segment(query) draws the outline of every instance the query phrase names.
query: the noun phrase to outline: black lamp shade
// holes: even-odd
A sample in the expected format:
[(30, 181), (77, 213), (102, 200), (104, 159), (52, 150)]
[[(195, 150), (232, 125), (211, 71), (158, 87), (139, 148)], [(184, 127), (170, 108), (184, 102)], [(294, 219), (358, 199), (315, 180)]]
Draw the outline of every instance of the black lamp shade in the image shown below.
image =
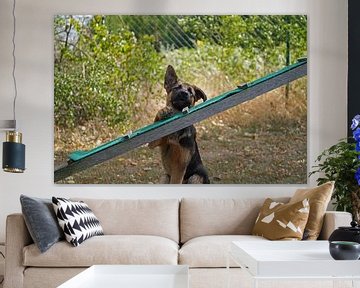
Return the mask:
[(20, 173), (24, 172), (25, 168), (25, 145), (21, 143), (17, 142), (7, 141), (3, 143), (3, 164), (2, 166), (4, 171), (9, 172), (16, 173)]

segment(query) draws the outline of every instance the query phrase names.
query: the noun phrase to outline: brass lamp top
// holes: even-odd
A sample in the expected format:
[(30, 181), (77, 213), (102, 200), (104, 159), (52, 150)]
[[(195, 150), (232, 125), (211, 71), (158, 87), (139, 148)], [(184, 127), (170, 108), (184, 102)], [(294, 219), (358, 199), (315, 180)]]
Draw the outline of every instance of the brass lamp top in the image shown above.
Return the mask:
[(15, 168), (5, 167), (2, 169), (6, 172), (13, 173), (24, 173), (24, 170), (19, 168)]
[(22, 143), (22, 133), (17, 131), (7, 131), (6, 134), (6, 142), (9, 142)]

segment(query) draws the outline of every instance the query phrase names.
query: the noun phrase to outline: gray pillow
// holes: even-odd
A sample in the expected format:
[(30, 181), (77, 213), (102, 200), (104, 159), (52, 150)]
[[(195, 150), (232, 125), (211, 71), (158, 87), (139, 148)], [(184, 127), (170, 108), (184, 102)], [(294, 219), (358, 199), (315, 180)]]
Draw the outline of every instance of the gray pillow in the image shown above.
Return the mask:
[(31, 236), (34, 242), (42, 253), (46, 251), (58, 241), (64, 238), (64, 234), (58, 223), (53, 207), (51, 199), (43, 199), (25, 196), (26, 195), (20, 195), (20, 200), (23, 216), (25, 220), (26, 225)]

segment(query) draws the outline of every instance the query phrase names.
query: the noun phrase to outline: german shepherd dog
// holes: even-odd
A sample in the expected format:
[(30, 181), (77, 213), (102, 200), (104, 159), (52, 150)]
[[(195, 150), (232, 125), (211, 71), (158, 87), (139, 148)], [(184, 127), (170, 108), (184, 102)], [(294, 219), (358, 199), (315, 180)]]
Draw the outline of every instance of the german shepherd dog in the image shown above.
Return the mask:
[[(208, 174), (202, 162), (199, 151), (196, 139), (196, 128), (192, 125), (148, 144), (151, 149), (160, 146), (162, 163), (165, 171), (165, 174), (161, 180), (162, 184), (210, 184)], [(173, 67), (169, 65), (166, 71), (164, 85), (167, 94), (166, 103), (166, 107), (158, 111), (156, 116), (154, 122), (167, 118), (182, 111), (186, 108), (194, 106), (195, 102), (201, 99), (206, 102), (207, 97), (203, 91), (195, 85), (191, 85), (187, 83), (183, 83), (178, 77)]]

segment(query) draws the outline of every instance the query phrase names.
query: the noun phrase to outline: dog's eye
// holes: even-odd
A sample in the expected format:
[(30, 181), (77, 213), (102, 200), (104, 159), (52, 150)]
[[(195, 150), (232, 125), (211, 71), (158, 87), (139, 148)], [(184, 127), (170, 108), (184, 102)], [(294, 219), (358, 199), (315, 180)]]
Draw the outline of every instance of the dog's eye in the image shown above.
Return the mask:
[(193, 95), (194, 93), (194, 91), (192, 87), (190, 87), (187, 89), (190, 94)]

